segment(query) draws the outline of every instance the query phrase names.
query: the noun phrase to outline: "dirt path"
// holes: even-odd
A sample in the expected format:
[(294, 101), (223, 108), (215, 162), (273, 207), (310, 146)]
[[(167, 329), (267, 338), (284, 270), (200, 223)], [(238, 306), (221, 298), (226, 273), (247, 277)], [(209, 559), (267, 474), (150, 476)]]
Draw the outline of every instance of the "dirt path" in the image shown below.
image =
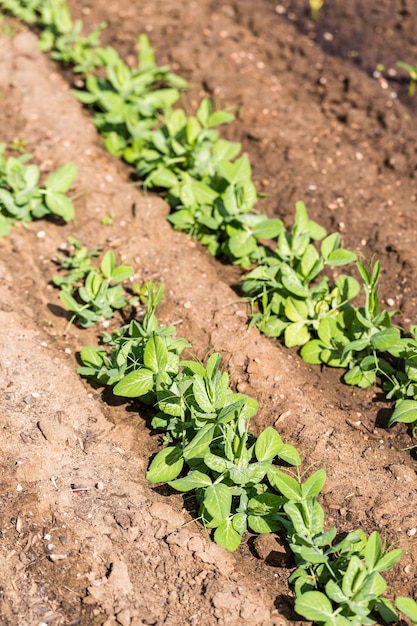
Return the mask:
[[(197, 522), (181, 527), (192, 519), (192, 503), (148, 486), (143, 477), (150, 455), (158, 449), (159, 439), (150, 435), (144, 410), (114, 402), (76, 376), (76, 354), (82, 345), (96, 342), (95, 331), (79, 331), (59, 315), (59, 300), (48, 282), (56, 271), (50, 260), (69, 234), (78, 237), (90, 248), (98, 244), (115, 249), (138, 269), (138, 280), (164, 280), (167, 293), (159, 314), (162, 322), (178, 323), (179, 334), (188, 338), (201, 359), (212, 349), (222, 352), (234, 384), (260, 401), (260, 412), (254, 423), (255, 430), (275, 423), (284, 439), (300, 448), (307, 465), (325, 466), (328, 477), (322, 501), (329, 522), (343, 532), (360, 525), (365, 531), (386, 530), (387, 542), (397, 541), (406, 554), (389, 579), (399, 593), (413, 593), (416, 572), (417, 480), (414, 461), (403, 448), (410, 444), (404, 428), (382, 429), (386, 404), (375, 400), (374, 390), (364, 392), (340, 385), (337, 372), (309, 368), (294, 354), (246, 328), (246, 309), (230, 286), (239, 279), (235, 269), (221, 266), (189, 238), (172, 230), (164, 218), (167, 208), (160, 199), (142, 196), (128, 181), (128, 170), (104, 153), (89, 118), (71, 96), (56, 68), (38, 53), (33, 35), (19, 34), (15, 40), (0, 39), (1, 140), (23, 137), (45, 173), (72, 159), (78, 164), (76, 222), (63, 228), (44, 221), (14, 230), (10, 237), (0, 241), (2, 442), (0, 524), (4, 565), (0, 572), (2, 624), (36, 625), (41, 623), (109, 625), (170, 624), (295, 624), (286, 578), (290, 570), (276, 564), (277, 540), (249, 539), (234, 556), (209, 543)], [(253, 163), (260, 190), (269, 190), (263, 209), (291, 221), (291, 205), (294, 199), (305, 198), (314, 217), (328, 228), (343, 223), (348, 243), (385, 259), (384, 296), (394, 292), (405, 319), (415, 314), (413, 282), (416, 257), (414, 241), (413, 156), (409, 142), (410, 130), (401, 102), (395, 101), (385, 135), (387, 145), (403, 146), (403, 169), (384, 164), (380, 150), (381, 136), (373, 136), (379, 109), (388, 101), (378, 84), (347, 62), (325, 57), (314, 47), (315, 67), (326, 60), (327, 94), (321, 98), (315, 75), (306, 77), (310, 47), (286, 21), (267, 22), (278, 17), (265, 2), (256, 13), (253, 1), (232, 6), (206, 2), (163, 3), (154, 2), (135, 14), (129, 2), (102, 6), (99, 1), (82, 17), (93, 22), (109, 17), (111, 42), (130, 53), (134, 34), (148, 29), (161, 61), (170, 60), (195, 85), (189, 103), (206, 89), (223, 105), (240, 104), (239, 121), (228, 132), (243, 141)], [(336, 74), (346, 72), (355, 86), (351, 100), (340, 92), (338, 102), (329, 94), (342, 82)], [(355, 110), (356, 122), (339, 122), (337, 110)], [(101, 218), (115, 212), (114, 224), (102, 227)], [(373, 95), (371, 112), (365, 108), (367, 88)], [(85, 3), (74, 3), (74, 18)], [(301, 78), (306, 81), (303, 97), (299, 96)], [(356, 108), (351, 104), (360, 93), (363, 97)], [(321, 167), (325, 153), (332, 161)]]

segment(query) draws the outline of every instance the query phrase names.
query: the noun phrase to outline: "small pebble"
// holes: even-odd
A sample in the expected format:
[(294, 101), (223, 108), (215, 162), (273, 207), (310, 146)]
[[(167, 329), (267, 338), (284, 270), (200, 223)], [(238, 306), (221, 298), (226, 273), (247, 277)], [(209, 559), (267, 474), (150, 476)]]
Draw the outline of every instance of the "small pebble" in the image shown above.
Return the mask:
[(49, 558), (52, 562), (57, 562), (61, 560), (63, 560), (67, 558), (67, 555), (65, 554), (51, 554), (50, 553)]

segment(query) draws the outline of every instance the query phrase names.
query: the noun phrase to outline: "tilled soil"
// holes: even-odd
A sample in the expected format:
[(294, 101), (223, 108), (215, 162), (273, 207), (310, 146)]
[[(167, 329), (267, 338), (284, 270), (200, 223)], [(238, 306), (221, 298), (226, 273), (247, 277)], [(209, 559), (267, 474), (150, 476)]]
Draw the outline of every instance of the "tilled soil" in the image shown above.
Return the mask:
[[(328, 526), (336, 525), (340, 533), (360, 527), (369, 533), (375, 530), (404, 549), (404, 557), (387, 578), (398, 593), (411, 595), (416, 592), (417, 480), (406, 427), (385, 428), (391, 408), (377, 389), (363, 391), (345, 386), (339, 381), (340, 372), (308, 367), (295, 353), (247, 328), (247, 305), (238, 297), (239, 271), (221, 264), (187, 236), (173, 231), (165, 219), (168, 209), (158, 197), (143, 194), (130, 183), (130, 170), (105, 153), (89, 117), (68, 91), (70, 79), (37, 51), (36, 37), (11, 22), (15, 38), (0, 38), (1, 141), (22, 138), (45, 174), (72, 159), (79, 167), (75, 192), (76, 222), (65, 226), (43, 221), (15, 230), (0, 242), (1, 394), (1, 482), (0, 523), (3, 564), (0, 570), (0, 614), (4, 625), (72, 624), (93, 625), (264, 625), (297, 623), (286, 580), (292, 568), (278, 537), (247, 537), (235, 555), (211, 545), (197, 521), (193, 500), (147, 484), (144, 475), (150, 456), (159, 449), (160, 438), (149, 430), (149, 410), (134, 403), (125, 403), (76, 376), (78, 350), (97, 341), (97, 329), (81, 330), (69, 325), (55, 290), (48, 284), (57, 269), (50, 259), (71, 234), (90, 248), (100, 244), (137, 267), (137, 280), (163, 280), (167, 290), (158, 314), (161, 322), (178, 324), (178, 334), (190, 340), (195, 355), (202, 359), (212, 350), (221, 351), (234, 386), (257, 398), (261, 408), (253, 423), (254, 432), (275, 424), (284, 439), (301, 450), (305, 471), (324, 466), (328, 476), (322, 499)], [(228, 4), (213, 1), (95, 2), (70, 2), (73, 18), (81, 17), (90, 27), (106, 19), (105, 41), (127, 56), (135, 54), (135, 35), (147, 31), (160, 63), (167, 62), (193, 85), (183, 104), (192, 112), (203, 95), (210, 95), (219, 107), (235, 110), (237, 119), (224, 134), (241, 142), (250, 159), (259, 191), (268, 195), (258, 203), (262, 211), (292, 223), (294, 201), (304, 199), (313, 220), (342, 233), (346, 246), (382, 262), (381, 298), (399, 311), (398, 319), (405, 327), (416, 321), (416, 192), (415, 103), (408, 98), (405, 84), (398, 78), (373, 78), (375, 61), (392, 68), (399, 59), (412, 62), (416, 49), (416, 15), (406, 3), (393, 12), (392, 2), (324, 4), (317, 26), (311, 22), (302, 1), (274, 3), (249, 0)], [(104, 226), (101, 218), (115, 213), (112, 225)]]

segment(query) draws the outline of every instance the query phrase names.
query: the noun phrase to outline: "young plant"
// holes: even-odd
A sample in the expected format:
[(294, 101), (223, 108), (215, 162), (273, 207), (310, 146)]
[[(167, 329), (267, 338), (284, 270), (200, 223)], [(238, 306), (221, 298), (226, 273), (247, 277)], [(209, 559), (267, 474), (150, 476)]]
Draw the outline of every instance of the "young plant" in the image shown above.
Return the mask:
[(319, 13), (324, 4), (324, 0), (309, 0), (311, 19), (316, 22), (318, 21), (319, 17)]
[(157, 67), (152, 49), (145, 34), (138, 37), (138, 68), (132, 68), (127, 65), (113, 48), (99, 49), (97, 53), (99, 55), (104, 76), (100, 78), (90, 74), (86, 80), (86, 90), (73, 91), (73, 95), (92, 110), (94, 122), (100, 133), (104, 136), (107, 149), (113, 154), (121, 156), (132, 143), (136, 137), (140, 137), (155, 126), (161, 111), (168, 112), (187, 86), (185, 81), (170, 72), (168, 66)]
[(54, 260), (60, 267), (61, 270), (67, 270), (66, 274), (55, 275), (52, 280), (53, 284), (62, 290), (71, 293), (74, 291), (74, 286), (82, 281), (92, 268), (92, 260), (100, 254), (102, 246), (98, 246), (89, 252), (86, 247), (81, 245), (80, 241), (73, 237), (69, 237), (68, 242), (72, 248), (72, 254), (68, 254), (57, 253)]
[(385, 373), (385, 378), (382, 386), (387, 393), (387, 399), (395, 399), (396, 403), (394, 411), (387, 425), (391, 426), (398, 422), (410, 424), (414, 436), (417, 426), (417, 326), (412, 326), (410, 330), (410, 336), (398, 338), (396, 344), (390, 346), (387, 351), (394, 359), (395, 366)]
[(336, 545), (332, 545), (337, 532), (334, 527), (326, 531), (324, 525), (325, 520), (323, 510), (316, 499), (324, 484), (326, 476), (324, 470), (318, 470), (303, 484), (279, 470), (275, 470), (270, 478), (273, 485), (287, 500), (283, 507), (288, 519), (286, 526), (290, 547), (295, 557), (297, 568), (290, 577), (289, 582), (294, 583), (296, 612), (315, 623), (338, 626), (368, 624), (377, 623), (370, 615), (377, 613), (386, 621), (396, 621), (397, 618), (393, 607), (387, 599), (381, 597), (387, 586), (380, 573), (394, 566), (401, 557), (403, 551), (396, 549), (384, 554), (380, 536), (376, 531), (367, 539), (362, 530), (352, 532)]
[[(261, 331), (272, 337), (284, 336), (286, 347), (306, 345), (311, 339), (315, 339), (322, 320), (336, 320), (341, 311), (349, 307), (349, 303), (358, 293), (359, 285), (353, 278), (342, 275), (336, 279), (334, 285), (330, 286), (328, 276), (319, 277), (325, 267), (337, 267), (353, 262), (356, 258), (355, 253), (339, 248), (340, 236), (336, 233), (326, 237), (326, 231), (308, 218), (305, 206), (302, 202), (297, 202), (295, 221), (291, 233), (282, 228), (278, 237), (276, 249), (265, 256), (255, 269), (246, 274), (243, 281), (243, 290), (251, 299), (252, 304), (258, 308), (251, 323), (256, 324)], [(322, 240), (319, 254), (311, 240)]]
[(63, 263), (69, 271), (64, 277), (56, 276), (53, 280), (54, 284), (61, 288), (59, 296), (65, 307), (70, 311), (74, 313), (73, 317), (81, 327), (86, 328), (99, 321), (113, 317), (115, 311), (135, 304), (139, 298), (128, 294), (120, 283), (126, 281), (134, 272), (133, 267), (124, 265), (117, 266), (114, 253), (110, 250), (104, 255), (99, 268), (91, 267), (91, 258), (97, 254), (97, 248), (89, 253), (84, 248), (80, 248), (77, 243), (75, 247), (74, 257), (70, 260), (67, 256), (62, 258)]
[[(132, 377), (127, 377), (133, 372), (138, 372), (144, 368), (153, 372), (154, 368), (150, 353), (158, 347), (159, 352), (164, 352), (166, 357), (166, 365), (165, 372), (172, 374), (178, 373), (179, 367), (179, 357), (182, 351), (189, 346), (188, 342), (175, 336), (175, 326), (160, 326), (155, 314), (156, 307), (162, 299), (164, 288), (147, 281), (141, 292), (146, 295), (147, 309), (142, 321), (133, 320), (128, 324), (110, 334), (104, 334), (104, 346), (89, 346), (82, 348), (80, 355), (83, 366), (78, 369), (78, 374), (92, 378), (101, 384), (113, 386), (123, 379), (123, 383), (119, 388), (126, 397), (141, 397), (142, 402), (148, 391), (141, 395), (140, 391), (145, 388), (140, 386), (141, 382), (146, 385), (144, 371)], [(162, 357), (157, 360), (161, 366)], [(110, 347), (110, 351), (106, 349), (106, 345)], [(161, 341), (165, 345), (161, 348)], [(147, 354), (145, 361), (145, 350)]]
[(348, 369), (344, 377), (345, 383), (365, 388), (375, 383), (377, 376), (393, 371), (388, 361), (383, 358), (382, 354), (398, 343), (400, 338), (400, 332), (398, 328), (392, 326), (391, 319), (393, 313), (380, 309), (377, 285), (380, 271), (380, 263), (376, 262), (370, 274), (362, 263), (357, 263), (357, 268), (363, 281), (362, 285), (365, 292), (365, 306), (357, 308), (352, 306), (343, 310), (334, 320), (322, 320), (317, 330), (318, 338), (310, 341), (301, 349), (301, 356), (307, 362), (314, 364), (324, 363), (334, 367), (347, 367)]
[(396, 65), (407, 72), (410, 80), (409, 85), (409, 90), (408, 92), (410, 97), (414, 96), (416, 90), (417, 80), (417, 65), (413, 66), (405, 62), (399, 61), (396, 64)]
[(0, 142), (0, 237), (8, 234), (14, 224), (18, 221), (27, 222), (50, 215), (55, 215), (68, 222), (74, 219), (75, 211), (73, 204), (66, 194), (74, 182), (77, 172), (75, 164), (69, 163), (61, 167), (47, 178), (45, 185), (39, 185), (40, 173), (39, 167), (34, 164), (24, 165), (31, 158), (31, 154), (23, 154), (16, 158), (12, 157), (8, 158), (4, 155), (6, 144)]
[(272, 239), (280, 233), (283, 227), (281, 220), (268, 218), (264, 215), (253, 213), (257, 196), (255, 187), (251, 179), (251, 167), (248, 158), (243, 156), (232, 162), (228, 160), (221, 160), (217, 163), (215, 177), (198, 180), (186, 172), (182, 174), (179, 182), (173, 179), (166, 199), (174, 211), (167, 219), (176, 227), (191, 234), (207, 246), (211, 254), (225, 256), (234, 263), (245, 267), (265, 256), (265, 248), (258, 243), (258, 239)]
[(28, 23), (33, 23), (37, 21), (38, 17), (38, 13), (45, 1), (46, 0), (1, 0), (1, 8), (16, 17)]

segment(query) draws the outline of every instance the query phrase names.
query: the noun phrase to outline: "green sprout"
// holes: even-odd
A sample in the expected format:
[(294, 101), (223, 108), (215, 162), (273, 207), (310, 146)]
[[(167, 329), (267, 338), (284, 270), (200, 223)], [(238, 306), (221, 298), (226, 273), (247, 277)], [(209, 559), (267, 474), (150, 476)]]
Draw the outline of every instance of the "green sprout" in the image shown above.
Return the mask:
[(416, 90), (417, 78), (417, 64), (413, 66), (407, 63), (401, 61), (397, 61), (396, 66), (401, 68), (408, 72), (410, 80), (408, 93), (410, 97), (414, 96)]
[(324, 4), (324, 0), (309, 0), (309, 2), (311, 13), (311, 19), (316, 22), (318, 21), (319, 13), (320, 9), (322, 8)]

